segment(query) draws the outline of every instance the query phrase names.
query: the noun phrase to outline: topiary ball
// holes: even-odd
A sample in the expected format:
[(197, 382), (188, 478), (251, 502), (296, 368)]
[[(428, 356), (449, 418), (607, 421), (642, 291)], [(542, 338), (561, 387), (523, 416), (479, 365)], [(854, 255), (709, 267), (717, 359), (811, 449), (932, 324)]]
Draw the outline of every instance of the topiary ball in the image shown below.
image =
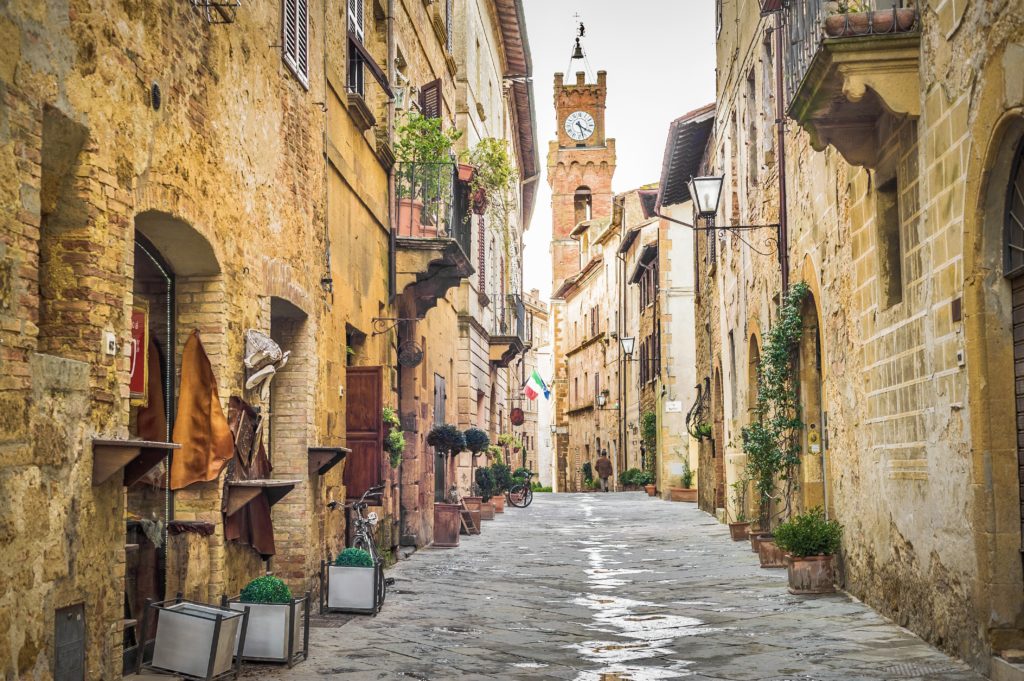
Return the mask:
[(342, 567), (352, 567), (373, 568), (373, 560), (370, 554), (363, 549), (355, 548), (347, 548), (340, 553), (335, 560), (335, 566)]
[(247, 603), (255, 603), (278, 604), (288, 603), (293, 599), (289, 588), (282, 579), (273, 575), (264, 575), (253, 580), (241, 590), (240, 601)]

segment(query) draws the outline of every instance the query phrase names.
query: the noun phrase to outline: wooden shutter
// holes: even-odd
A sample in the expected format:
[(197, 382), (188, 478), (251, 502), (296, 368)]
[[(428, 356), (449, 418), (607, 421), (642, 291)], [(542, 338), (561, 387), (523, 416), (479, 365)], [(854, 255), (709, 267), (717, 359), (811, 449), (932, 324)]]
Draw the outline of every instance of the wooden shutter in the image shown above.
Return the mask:
[(359, 498), (367, 489), (383, 482), (383, 436), (382, 413), (383, 368), (379, 366), (365, 367), (348, 367), (346, 373), (348, 385), (348, 397), (346, 403), (346, 421), (347, 445), (352, 451), (347, 460), (343, 476), (347, 498)]
[(364, 26), (364, 9), (363, 0), (348, 0), (348, 24), (349, 30), (355, 34), (360, 41), (365, 41)]
[(441, 96), (441, 82), (439, 78), (422, 87), (420, 91), (419, 102), (421, 112), (424, 117), (431, 118), (440, 118), (442, 113)]
[(282, 0), (283, 57), (285, 62), (304, 86), (308, 87), (308, 0)]

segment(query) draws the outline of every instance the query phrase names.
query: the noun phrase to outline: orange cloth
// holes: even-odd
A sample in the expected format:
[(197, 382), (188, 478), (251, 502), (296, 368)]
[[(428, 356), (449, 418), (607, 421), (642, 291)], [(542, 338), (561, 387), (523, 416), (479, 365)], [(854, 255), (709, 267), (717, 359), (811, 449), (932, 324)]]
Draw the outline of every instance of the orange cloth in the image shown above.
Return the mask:
[(196, 330), (192, 333), (184, 348), (181, 366), (181, 378), (177, 413), (173, 431), (173, 441), (182, 447), (172, 454), (171, 477), (171, 490), (181, 489), (196, 482), (215, 480), (228, 460), (232, 458), (234, 449), (232, 435), (220, 404), (213, 371)]

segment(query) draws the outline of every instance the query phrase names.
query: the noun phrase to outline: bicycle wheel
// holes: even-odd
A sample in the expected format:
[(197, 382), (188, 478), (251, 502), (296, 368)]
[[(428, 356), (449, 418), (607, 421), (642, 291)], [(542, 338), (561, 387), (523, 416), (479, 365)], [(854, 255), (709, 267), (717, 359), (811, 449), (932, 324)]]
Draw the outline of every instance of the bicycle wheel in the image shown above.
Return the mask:
[(386, 579), (384, 575), (384, 571), (382, 566), (379, 566), (377, 570), (377, 611), (379, 612), (383, 604), (386, 597)]
[(515, 507), (524, 507), (524, 499), (526, 494), (524, 485), (518, 484), (512, 487), (508, 492), (508, 500), (511, 505)]
[(533, 491), (531, 487), (527, 487), (524, 495), (522, 507), (528, 507), (532, 503), (533, 497)]

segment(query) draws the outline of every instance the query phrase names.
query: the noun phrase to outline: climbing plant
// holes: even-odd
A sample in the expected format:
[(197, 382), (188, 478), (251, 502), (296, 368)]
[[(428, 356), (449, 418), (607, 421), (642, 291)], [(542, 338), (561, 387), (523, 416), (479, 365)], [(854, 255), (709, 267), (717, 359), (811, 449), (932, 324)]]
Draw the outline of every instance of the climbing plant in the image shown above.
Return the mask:
[(651, 411), (643, 412), (641, 419), (641, 437), (643, 446), (646, 453), (645, 466), (646, 470), (653, 473), (655, 468), (656, 458), (657, 436), (657, 416), (655, 412)]
[(807, 282), (798, 282), (787, 291), (780, 308), (778, 320), (768, 333), (762, 351), (758, 376), (758, 396), (754, 411), (755, 420), (741, 430), (743, 451), (747, 454), (747, 467), (756, 489), (761, 531), (770, 531), (772, 519), (772, 503), (776, 498), (780, 481), (783, 487), (780, 500), (783, 506), (779, 514), (788, 518), (791, 512), (791, 496), (797, 485), (796, 469), (799, 465), (801, 449), (799, 435), (804, 425), (801, 419), (794, 365), (794, 358), (802, 333), (801, 306), (809, 291)]

